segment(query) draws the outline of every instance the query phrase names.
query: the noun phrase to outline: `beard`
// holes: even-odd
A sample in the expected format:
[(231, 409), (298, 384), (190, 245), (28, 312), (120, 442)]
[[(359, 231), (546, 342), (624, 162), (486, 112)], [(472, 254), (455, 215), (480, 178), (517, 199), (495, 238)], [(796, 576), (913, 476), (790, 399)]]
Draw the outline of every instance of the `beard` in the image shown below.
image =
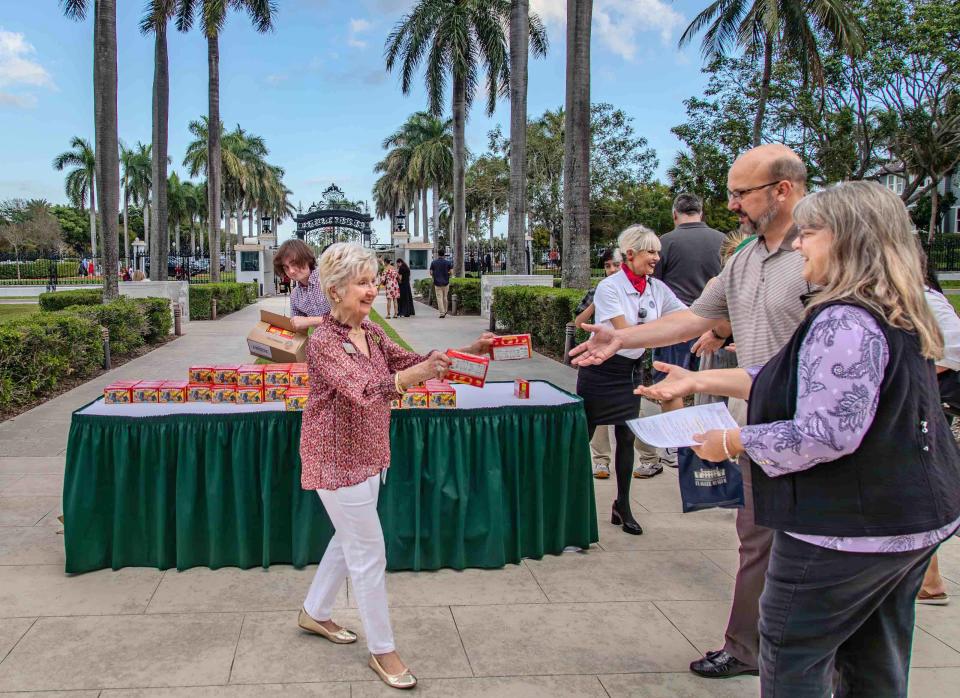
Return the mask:
[(748, 216), (746, 221), (739, 226), (739, 231), (744, 234), (749, 236), (758, 235), (764, 235), (773, 221), (777, 218), (781, 210), (780, 204), (774, 197), (768, 196), (767, 206), (755, 219)]

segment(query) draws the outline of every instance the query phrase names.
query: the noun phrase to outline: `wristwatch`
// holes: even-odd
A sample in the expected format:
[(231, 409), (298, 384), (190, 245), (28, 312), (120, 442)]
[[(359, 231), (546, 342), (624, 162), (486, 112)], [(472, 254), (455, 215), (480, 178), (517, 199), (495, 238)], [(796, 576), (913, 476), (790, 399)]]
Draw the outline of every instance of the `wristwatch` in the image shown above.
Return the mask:
[(724, 340), (728, 339), (728, 338), (718, 333), (715, 328), (711, 328), (711, 332), (714, 337), (718, 340)]

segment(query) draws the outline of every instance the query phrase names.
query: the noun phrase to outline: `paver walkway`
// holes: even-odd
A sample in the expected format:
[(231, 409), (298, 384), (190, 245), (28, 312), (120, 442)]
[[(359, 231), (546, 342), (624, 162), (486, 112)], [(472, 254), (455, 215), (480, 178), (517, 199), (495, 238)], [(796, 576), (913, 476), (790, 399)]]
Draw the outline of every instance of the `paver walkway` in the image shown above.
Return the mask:
[[(216, 322), (190, 322), (186, 336), (0, 426), (0, 697), (12, 692), (70, 691), (64, 696), (257, 696), (266, 695), (359, 697), (395, 695), (366, 668), (364, 644), (342, 647), (298, 632), (294, 619), (314, 570), (275, 566), (268, 570), (198, 569), (182, 572), (137, 568), (64, 576), (62, 538), (57, 533), (66, 439), (71, 411), (96, 397), (107, 382), (121, 378), (180, 377), (193, 361), (246, 361), (244, 337), (258, 312), (253, 306)], [(680, 514), (675, 470), (652, 480), (633, 482), (632, 498), (645, 534), (630, 537), (603, 519), (615, 492), (613, 482), (596, 482), (601, 541), (594, 549), (487, 571), (397, 573), (388, 575), (392, 617), (400, 651), (421, 679), (420, 694), (432, 696), (621, 696), (738, 698), (757, 694), (757, 680), (747, 677), (724, 681), (704, 681), (687, 674), (687, 663), (721, 640), (736, 566), (736, 539), (731, 511)], [(948, 608), (919, 608), (911, 697), (944, 696), (960, 684), (960, 602)], [(467, 317), (437, 318), (436, 310), (417, 304), (417, 317), (393, 321), (394, 327), (418, 350), (464, 345), (484, 329), (484, 321)], [(575, 371), (544, 358), (493, 366), (491, 378), (543, 378), (569, 389), (574, 386)], [(957, 599), (960, 586), (960, 544), (955, 539), (942, 547), (941, 566)], [(354, 599), (344, 592), (335, 618), (360, 629)], [(266, 299), (259, 305), (283, 312), (286, 299)]]

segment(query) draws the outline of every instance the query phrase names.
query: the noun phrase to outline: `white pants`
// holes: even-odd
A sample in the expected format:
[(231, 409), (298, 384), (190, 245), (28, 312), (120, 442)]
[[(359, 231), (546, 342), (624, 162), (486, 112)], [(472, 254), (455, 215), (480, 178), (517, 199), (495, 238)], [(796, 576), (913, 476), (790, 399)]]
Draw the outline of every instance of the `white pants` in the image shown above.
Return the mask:
[(380, 478), (379, 473), (356, 485), (335, 490), (316, 490), (335, 529), (335, 534), (330, 541), (313, 580), (304, 603), (304, 609), (314, 620), (325, 621), (330, 619), (336, 598), (349, 573), (367, 640), (369, 651), (374, 654), (385, 654), (395, 650), (394, 639), (389, 617), (385, 579), (385, 545), (377, 509)]

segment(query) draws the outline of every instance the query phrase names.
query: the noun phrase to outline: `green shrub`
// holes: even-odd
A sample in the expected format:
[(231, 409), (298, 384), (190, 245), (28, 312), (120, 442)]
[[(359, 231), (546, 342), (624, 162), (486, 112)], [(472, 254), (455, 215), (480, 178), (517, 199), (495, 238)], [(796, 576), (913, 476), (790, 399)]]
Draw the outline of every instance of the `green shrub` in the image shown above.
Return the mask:
[(26, 404), (57, 388), (66, 378), (91, 376), (103, 363), (102, 337), (98, 326), (87, 318), (69, 311), (34, 314), (0, 324), (0, 409)]
[(574, 319), (576, 307), (584, 294), (584, 290), (541, 287), (517, 286), (495, 288), (493, 294), (493, 310), (498, 326), (505, 326), (507, 332), (529, 333), (537, 350), (556, 356), (562, 356), (564, 348), (566, 325)]
[(218, 317), (256, 302), (259, 290), (256, 282), (242, 283), (222, 282), (224, 283), (190, 284), (189, 290), (190, 320), (206, 320), (211, 318), (211, 301), (216, 297)]
[(134, 299), (144, 312), (147, 320), (148, 329), (145, 339), (148, 343), (155, 343), (160, 341), (169, 334), (173, 323), (173, 316), (169, 300), (165, 298), (151, 298)]
[(89, 319), (94, 324), (108, 328), (112, 355), (122, 356), (130, 353), (144, 345), (146, 337), (151, 334), (146, 309), (134, 299), (122, 297), (107, 304), (92, 306), (73, 306), (65, 310)]
[[(480, 280), (475, 278), (450, 278), (449, 303), (452, 303), (452, 297), (455, 293), (458, 297), (458, 314), (480, 314), (481, 288)], [(416, 280), (415, 285), (416, 293), (422, 297), (424, 301), (433, 307), (437, 307), (436, 298), (433, 292), (433, 283), (431, 278)]]
[(97, 305), (103, 302), (103, 290), (97, 289), (72, 290), (42, 293), (39, 297), (39, 306), (42, 311), (59, 311), (71, 306), (86, 305)]

